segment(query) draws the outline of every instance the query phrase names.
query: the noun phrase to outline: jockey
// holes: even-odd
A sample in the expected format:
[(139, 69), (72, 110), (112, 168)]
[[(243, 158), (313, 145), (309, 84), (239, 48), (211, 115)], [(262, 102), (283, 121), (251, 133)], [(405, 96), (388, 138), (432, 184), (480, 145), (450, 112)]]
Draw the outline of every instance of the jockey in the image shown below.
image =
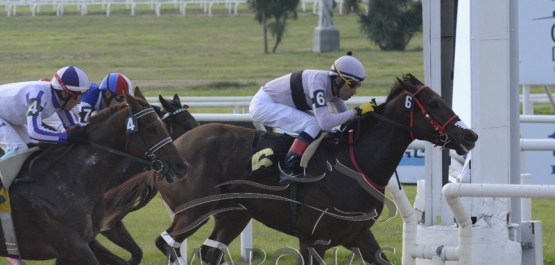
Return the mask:
[[(252, 100), (249, 107), (249, 114), (253, 121), (259, 122), (267, 126), (280, 128), (286, 131), (298, 134), (285, 158), (285, 164), (280, 175), (279, 185), (284, 185), (305, 178), (313, 177), (305, 174), (300, 166), (301, 157), (308, 146), (318, 135), (322, 130), (328, 131), (360, 115), (373, 111), (375, 106), (373, 102), (364, 103), (350, 111), (345, 102), (355, 94), (361, 83), (366, 77), (365, 70), (361, 62), (349, 52), (345, 55), (334, 61), (329, 71), (317, 70), (306, 70), (288, 74), (273, 80), (262, 86)], [(335, 114), (328, 112), (329, 107)]]
[[(75, 66), (66, 66), (57, 71), (50, 82), (38, 81), (11, 83), (0, 86), (0, 132), (0, 147), (5, 152), (0, 161), (28, 149), (27, 144), (41, 142), (59, 144), (68, 142), (75, 143), (83, 143), (87, 137), (80, 130), (70, 134), (58, 131), (43, 124), (42, 120), (56, 114), (62, 121), (65, 129), (78, 124), (70, 110), (79, 103), (82, 96), (89, 88), (90, 82), (85, 72)], [(0, 195), (0, 201), (5, 201), (4, 197)]]
[(66, 66), (57, 71), (54, 75), (51, 82), (35, 81), (6, 84), (0, 86), (0, 100), (4, 103), (0, 104), (0, 146), (5, 152), (3, 159), (28, 149), (27, 144), (39, 142), (51, 143), (82, 142), (83, 136), (78, 134), (72, 136), (64, 132), (59, 132), (43, 126), (42, 120), (56, 113), (63, 122), (64, 127), (68, 128), (78, 124), (70, 110), (79, 103), (82, 96), (89, 88), (90, 82), (85, 72), (75, 66)]
[(130, 94), (132, 94), (132, 82), (125, 76), (118, 73), (111, 73), (104, 78), (99, 86), (93, 83), (90, 90), (84, 95), (78, 108), (79, 123), (86, 124), (90, 116), (99, 110), (124, 101), (124, 91), (126, 91)]

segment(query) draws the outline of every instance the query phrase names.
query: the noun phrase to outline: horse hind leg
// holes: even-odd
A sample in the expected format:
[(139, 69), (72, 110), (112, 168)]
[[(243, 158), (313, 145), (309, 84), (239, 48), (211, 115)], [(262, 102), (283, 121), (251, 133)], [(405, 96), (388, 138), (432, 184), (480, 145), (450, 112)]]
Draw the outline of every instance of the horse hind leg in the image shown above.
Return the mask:
[[(240, 235), (251, 219), (251, 217), (244, 212), (240, 211), (232, 211), (228, 212), (223, 212), (214, 216), (215, 224), (212, 232), (208, 239), (201, 248), (201, 255), (204, 262), (213, 265), (217, 265), (224, 264), (225, 256), (226, 252), (222, 251), (223, 247), (229, 253), (228, 247), (231, 242)], [(233, 264), (230, 260), (228, 264)], [(249, 261), (247, 263), (249, 264), (253, 261)]]
[(384, 251), (389, 249), (382, 249), (371, 231), (369, 229), (364, 232), (356, 239), (342, 246), (353, 251), (355, 256), (361, 256), (363, 259), (371, 264), (392, 264), (385, 255)]

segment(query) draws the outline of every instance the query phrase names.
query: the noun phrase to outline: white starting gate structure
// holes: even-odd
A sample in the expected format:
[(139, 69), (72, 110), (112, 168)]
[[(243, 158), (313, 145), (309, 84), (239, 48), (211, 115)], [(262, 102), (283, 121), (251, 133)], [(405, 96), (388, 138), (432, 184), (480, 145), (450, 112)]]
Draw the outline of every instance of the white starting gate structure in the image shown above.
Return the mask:
[[(393, 184), (387, 187), (398, 205), (404, 220), (403, 255), (402, 264), (504, 264), (543, 264), (541, 234), (541, 222), (521, 219), (521, 198), (542, 198), (555, 197), (555, 187), (546, 185), (521, 185), (520, 156), (519, 97), (518, 0), (469, 0), (470, 46), (470, 75), (464, 91), (458, 98), (467, 96), (466, 105), (471, 106), (470, 117), (471, 128), (478, 133), (479, 137), (476, 147), (472, 152), (472, 184), (448, 184), (443, 187), (440, 150), (432, 148), (431, 144), (426, 144), (426, 174), (424, 194), (418, 194), (414, 205), (419, 211), (409, 205), (404, 195)], [(433, 88), (440, 88), (441, 50), (440, 0), (423, 0), (424, 24), (424, 53), (426, 81)], [(422, 215), (420, 211), (424, 212), (422, 222), (418, 224)], [(551, 149), (555, 145), (548, 141)], [(475, 225), (471, 217), (476, 217)], [(469, 4), (466, 0), (460, 4)], [(462, 111), (455, 109), (458, 114)], [(552, 16), (551, 11), (546, 14)]]

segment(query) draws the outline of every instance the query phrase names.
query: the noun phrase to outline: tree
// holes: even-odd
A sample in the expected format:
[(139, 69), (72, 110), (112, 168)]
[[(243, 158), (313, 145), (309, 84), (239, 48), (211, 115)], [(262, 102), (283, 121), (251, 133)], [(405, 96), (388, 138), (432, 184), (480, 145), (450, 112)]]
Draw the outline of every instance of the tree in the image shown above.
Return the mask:
[[(255, 13), (255, 19), (263, 26), (264, 44), (264, 52), (268, 54), (267, 35), (267, 29), (269, 28), (272, 34), (277, 39), (271, 53), (275, 53), (279, 44), (282, 42), (286, 29), (286, 24), (287, 20), (290, 16), (296, 20), (297, 16), (296, 10), (300, 0), (248, 0), (249, 6)], [(274, 21), (269, 22), (268, 24), (267, 19), (274, 18)]]
[(381, 50), (387, 51), (394, 50), (404, 50), (407, 45), (415, 33), (422, 31), (422, 4), (420, 1), (406, 0), (370, 0), (369, 9), (369, 15), (359, 13), (359, 21), (361, 32), (368, 36), (371, 42), (379, 46)]
[(346, 14), (348, 14), (355, 13), (355, 14), (359, 13), (359, 3), (362, 1), (360, 0), (344, 0), (343, 3), (343, 9)]

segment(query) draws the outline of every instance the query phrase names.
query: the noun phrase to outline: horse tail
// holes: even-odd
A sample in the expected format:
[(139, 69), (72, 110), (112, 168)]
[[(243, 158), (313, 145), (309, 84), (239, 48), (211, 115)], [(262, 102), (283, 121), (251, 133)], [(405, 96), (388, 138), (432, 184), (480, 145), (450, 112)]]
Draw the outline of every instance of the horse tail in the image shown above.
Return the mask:
[(120, 185), (111, 189), (104, 194), (104, 204), (106, 210), (104, 224), (102, 230), (110, 230), (115, 223), (121, 220), (129, 213), (137, 210), (147, 205), (155, 196), (158, 192), (156, 185), (156, 173), (148, 171), (136, 175)]

